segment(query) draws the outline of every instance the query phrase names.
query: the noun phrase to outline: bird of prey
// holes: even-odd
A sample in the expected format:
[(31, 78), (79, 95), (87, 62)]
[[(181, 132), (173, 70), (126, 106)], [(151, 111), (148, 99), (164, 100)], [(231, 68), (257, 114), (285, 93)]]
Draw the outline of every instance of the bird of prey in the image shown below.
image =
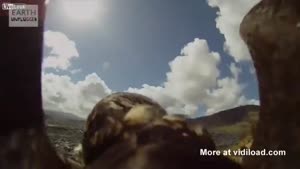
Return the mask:
[(187, 168), (192, 169), (196, 168), (211, 169), (240, 169), (239, 165), (222, 156), (200, 156), (199, 149), (215, 150), (215, 144), (206, 130), (198, 131), (187, 123), (185, 117), (177, 115), (170, 115), (160, 105), (149, 98), (138, 94), (128, 93), (116, 93), (106, 97), (96, 104), (88, 118), (82, 143), (83, 155), (84, 162), (88, 169), (180, 169)]

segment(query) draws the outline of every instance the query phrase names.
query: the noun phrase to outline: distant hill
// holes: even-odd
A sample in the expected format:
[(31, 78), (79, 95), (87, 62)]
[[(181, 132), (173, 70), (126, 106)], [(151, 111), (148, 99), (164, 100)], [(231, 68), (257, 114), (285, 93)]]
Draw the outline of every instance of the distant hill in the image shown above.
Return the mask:
[(79, 117), (73, 114), (50, 110), (45, 110), (45, 116), (46, 124), (49, 125), (54, 125), (67, 127), (76, 128), (82, 129), (84, 125), (85, 121), (85, 119)]
[(199, 125), (206, 128), (211, 134), (216, 143), (217, 147), (221, 149), (231, 148), (239, 144), (240, 144), (241, 140), (246, 140), (246, 142), (252, 142), (252, 131), (255, 126), (258, 119), (259, 106), (251, 105), (245, 105), (247, 106), (242, 106), (227, 110), (222, 111), (209, 116), (202, 117), (194, 119), (189, 119), (189, 124), (197, 126)]
[(259, 106), (253, 105), (245, 105), (247, 106), (242, 106), (231, 109), (226, 110), (216, 113), (212, 115), (202, 117), (188, 120), (190, 121), (188, 123), (201, 125), (207, 128), (215, 127), (220, 126), (232, 125), (248, 119), (249, 117), (249, 113), (253, 112), (254, 114), (254, 116), (259, 114), (256, 113), (259, 112)]

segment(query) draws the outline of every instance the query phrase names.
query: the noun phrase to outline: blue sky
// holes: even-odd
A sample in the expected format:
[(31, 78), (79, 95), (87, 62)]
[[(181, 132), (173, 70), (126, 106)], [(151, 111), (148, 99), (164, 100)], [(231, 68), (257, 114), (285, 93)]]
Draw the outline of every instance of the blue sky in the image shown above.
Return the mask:
[[(45, 107), (51, 109), (74, 113), (81, 116), (86, 116), (95, 103), (106, 95), (116, 91), (127, 91), (140, 93), (153, 98), (162, 104), (172, 113), (185, 113), (194, 117), (213, 113), (220, 110), (229, 108), (244, 104), (258, 104), (258, 95), (256, 78), (253, 72), (252, 63), (246, 48), (238, 34), (238, 26), (241, 19), (255, 3), (249, 0), (242, 2), (234, 3), (229, 0), (189, 0), (185, 1), (177, 0), (88, 0), (94, 5), (88, 6), (88, 12), (84, 7), (79, 12), (71, 3), (65, 4), (57, 0), (51, 0), (48, 5), (45, 33), (45, 38), (43, 84), (43, 95)], [(94, 11), (93, 16), (84, 20), (74, 19), (77, 15), (82, 15)], [(212, 70), (204, 75), (193, 71), (204, 72), (211, 69)], [(218, 57), (212, 61), (213, 53), (217, 53)], [(185, 84), (194, 84), (189, 88)], [(85, 5), (81, 1), (78, 5)], [(189, 64), (196, 60), (196, 64)], [(227, 99), (226, 95), (231, 95)], [(232, 86), (236, 86), (234, 90)]]

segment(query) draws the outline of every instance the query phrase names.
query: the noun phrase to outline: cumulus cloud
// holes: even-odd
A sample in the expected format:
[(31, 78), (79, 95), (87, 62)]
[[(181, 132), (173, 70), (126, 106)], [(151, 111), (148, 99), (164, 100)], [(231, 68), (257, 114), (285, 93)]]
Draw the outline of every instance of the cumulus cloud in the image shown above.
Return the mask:
[[(232, 76), (230, 77), (226, 77), (218, 80), (217, 83), (217, 87), (214, 89), (208, 92), (208, 96), (202, 101), (204, 101), (207, 108), (207, 114), (215, 113), (215, 112), (226, 109), (234, 107), (240, 105), (241, 103), (240, 101), (241, 97), (245, 98), (245, 96), (243, 96), (243, 93), (244, 85), (240, 84), (238, 81), (239, 74), (241, 73), (241, 69), (240, 69), (233, 63), (232, 63), (229, 68), (231, 72)], [(247, 101), (247, 99), (244, 100)]]
[(147, 96), (151, 98), (156, 101), (166, 109), (168, 113), (175, 114), (182, 114), (193, 115), (197, 110), (198, 109), (197, 106), (184, 104), (184, 103), (172, 96), (168, 93), (167, 92), (164, 87), (158, 86), (152, 86), (145, 84), (141, 87), (143, 88), (130, 88), (127, 90), (128, 92), (137, 93)]
[(107, 71), (110, 67), (111, 66), (110, 62), (105, 61), (102, 65), (102, 69), (103, 71)]
[(243, 18), (252, 7), (260, 1), (258, 0), (244, 0), (240, 1), (226, 0), (209, 0), (207, 1), (210, 7), (218, 8), (218, 12), (217, 13), (218, 17), (216, 19), (216, 26), (224, 36), (225, 37), (225, 41), (224, 48), (235, 60), (237, 62), (250, 60), (250, 55), (248, 49), (245, 44), (242, 40), (239, 33), (239, 26)]
[(72, 74), (76, 74), (82, 72), (82, 69), (72, 69), (74, 70), (70, 70), (71, 75)]
[(167, 73), (167, 78), (162, 86), (157, 86), (143, 85), (141, 89), (135, 88), (129, 88), (128, 91), (143, 94), (156, 100), (171, 113), (193, 115), (193, 116), (197, 113), (199, 106), (205, 107), (207, 109), (205, 114), (209, 114), (237, 106), (255, 102), (255, 100), (248, 100), (243, 94), (244, 85), (239, 83), (239, 77), (241, 70), (236, 64), (232, 63), (229, 67), (232, 75), (228, 77), (220, 78), (220, 73), (218, 67), (220, 61), (220, 57), (218, 53), (210, 51), (206, 40), (196, 39), (194, 41), (187, 44), (182, 50), (180, 56), (178, 56), (172, 61), (169, 64), (171, 71)]
[[(84, 80), (78, 81), (76, 82), (72, 81), (71, 77), (67, 75), (60, 75), (52, 73), (48, 73), (42, 72), (42, 82), (43, 104), (46, 109), (54, 110), (71, 113), (75, 114), (82, 117), (86, 117), (90, 112), (96, 103), (104, 97), (112, 92), (102, 79), (95, 73), (90, 74), (85, 76)], [(68, 70), (71, 65), (74, 58), (78, 58), (79, 54), (76, 48), (75, 42), (71, 40), (62, 32), (46, 31), (44, 34), (45, 47), (50, 49), (50, 53), (44, 58), (43, 65), (44, 70), (48, 68), (52, 68), (56, 70), (67, 70), (72, 74), (76, 74), (82, 71), (81, 69), (76, 69)]]
[(251, 64), (249, 71), (250, 74), (255, 75), (256, 75), (256, 70), (254, 66), (252, 65)]
[(181, 52), (181, 56), (177, 56), (174, 60), (169, 63), (171, 71), (167, 75), (167, 80), (164, 85), (168, 93), (179, 100), (186, 103), (196, 104), (200, 102), (201, 98), (205, 97), (206, 90), (214, 86), (219, 75), (219, 70), (217, 67), (220, 61), (220, 57), (218, 53), (210, 51), (206, 41), (205, 40), (195, 39), (194, 41), (189, 43), (183, 48)]
[(249, 100), (245, 99), (245, 101), (242, 100), (240, 104), (243, 105), (258, 105), (259, 106), (260, 105), (260, 101), (255, 99), (251, 99)]
[[(162, 86), (155, 86), (143, 85), (141, 89), (134, 89), (130, 88), (129, 91), (137, 92), (153, 98), (158, 101), (171, 112), (178, 113), (191, 113), (196, 112), (198, 106), (202, 106), (206, 108), (206, 114), (214, 113), (226, 109), (241, 105), (252, 104), (258, 105), (260, 101), (253, 99), (248, 99), (243, 94), (244, 85), (239, 83), (239, 76), (242, 71), (237, 65), (233, 63), (228, 67), (231, 72), (231, 76), (220, 78), (220, 73), (218, 67), (220, 61), (220, 57), (218, 53), (210, 51), (206, 41), (205, 40), (195, 39), (194, 41), (187, 44), (182, 50), (180, 56), (178, 56), (172, 61), (169, 64), (171, 71), (167, 73), (167, 78)], [(237, 2), (230, 0), (208, 0), (208, 3), (211, 7), (218, 8), (218, 11), (216, 21), (216, 26), (225, 37), (224, 50), (233, 57), (236, 62), (247, 61), (251, 59), (248, 49), (242, 40), (239, 33), (239, 26), (243, 18), (247, 13), (260, 0), (246, 0)]]
[[(210, 114), (222, 110), (245, 104), (259, 104), (257, 100), (249, 100), (243, 94), (243, 90), (244, 86), (238, 80), (241, 70), (233, 63), (228, 67), (231, 72), (231, 76), (220, 78), (220, 70), (218, 69), (221, 59), (219, 54), (210, 50), (206, 40), (196, 38), (191, 42), (184, 46), (179, 56), (175, 57), (175, 59), (169, 62), (170, 70), (166, 75), (166, 81), (160, 86), (152, 86), (145, 84), (140, 88), (129, 88), (127, 92), (139, 93), (154, 99), (162, 105), (169, 113), (178, 114), (184, 114), (194, 116), (198, 111), (199, 107), (206, 108), (206, 114)], [(43, 93), (43, 103), (45, 108), (60, 111), (73, 113), (82, 117), (86, 117), (96, 103), (104, 97), (112, 92), (102, 79), (95, 73), (87, 75), (83, 81), (74, 82), (68, 75), (59, 75), (52, 73), (42, 73)], [(79, 57), (75, 43), (62, 33), (58, 32), (47, 31), (45, 34), (45, 45), (51, 49), (50, 55), (45, 58), (44, 63), (44, 68), (52, 68), (60, 70), (66, 70), (71, 66), (71, 62), (73, 58)], [(103, 71), (110, 68), (110, 62), (104, 62), (102, 65)], [(74, 69), (69, 71), (74, 75), (82, 70), (81, 69)]]
[(50, 53), (45, 56), (43, 63), (43, 68), (52, 68), (58, 70), (67, 70), (71, 65), (71, 63), (72, 59), (80, 57), (79, 56), (79, 54), (76, 48), (76, 46), (75, 42), (69, 39), (65, 34), (61, 32), (57, 32), (48, 30), (44, 32), (44, 41), (45, 47), (50, 49)]
[(43, 104), (46, 109), (55, 110), (59, 111), (72, 113), (82, 117), (86, 117), (90, 112), (93, 107), (99, 100), (112, 92), (105, 83), (97, 74), (93, 73), (86, 76), (84, 80), (76, 82), (73, 82), (69, 76), (62, 75), (58, 75), (51, 73), (42, 73), (42, 84), (43, 100)]

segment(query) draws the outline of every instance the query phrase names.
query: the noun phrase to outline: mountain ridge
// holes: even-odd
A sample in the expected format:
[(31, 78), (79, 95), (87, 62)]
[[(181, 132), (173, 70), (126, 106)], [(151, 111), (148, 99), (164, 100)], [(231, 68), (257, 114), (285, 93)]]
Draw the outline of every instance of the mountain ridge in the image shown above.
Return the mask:
[(194, 124), (199, 124), (203, 126), (204, 127), (208, 128), (222, 126), (227, 125), (231, 125), (240, 122), (244, 120), (248, 117), (250, 111), (251, 112), (258, 112), (259, 110), (259, 106), (255, 105), (243, 105), (245, 106), (240, 106), (233, 108), (225, 110), (212, 114), (213, 115), (204, 116), (192, 119), (188, 119), (188, 122), (193, 125)]

